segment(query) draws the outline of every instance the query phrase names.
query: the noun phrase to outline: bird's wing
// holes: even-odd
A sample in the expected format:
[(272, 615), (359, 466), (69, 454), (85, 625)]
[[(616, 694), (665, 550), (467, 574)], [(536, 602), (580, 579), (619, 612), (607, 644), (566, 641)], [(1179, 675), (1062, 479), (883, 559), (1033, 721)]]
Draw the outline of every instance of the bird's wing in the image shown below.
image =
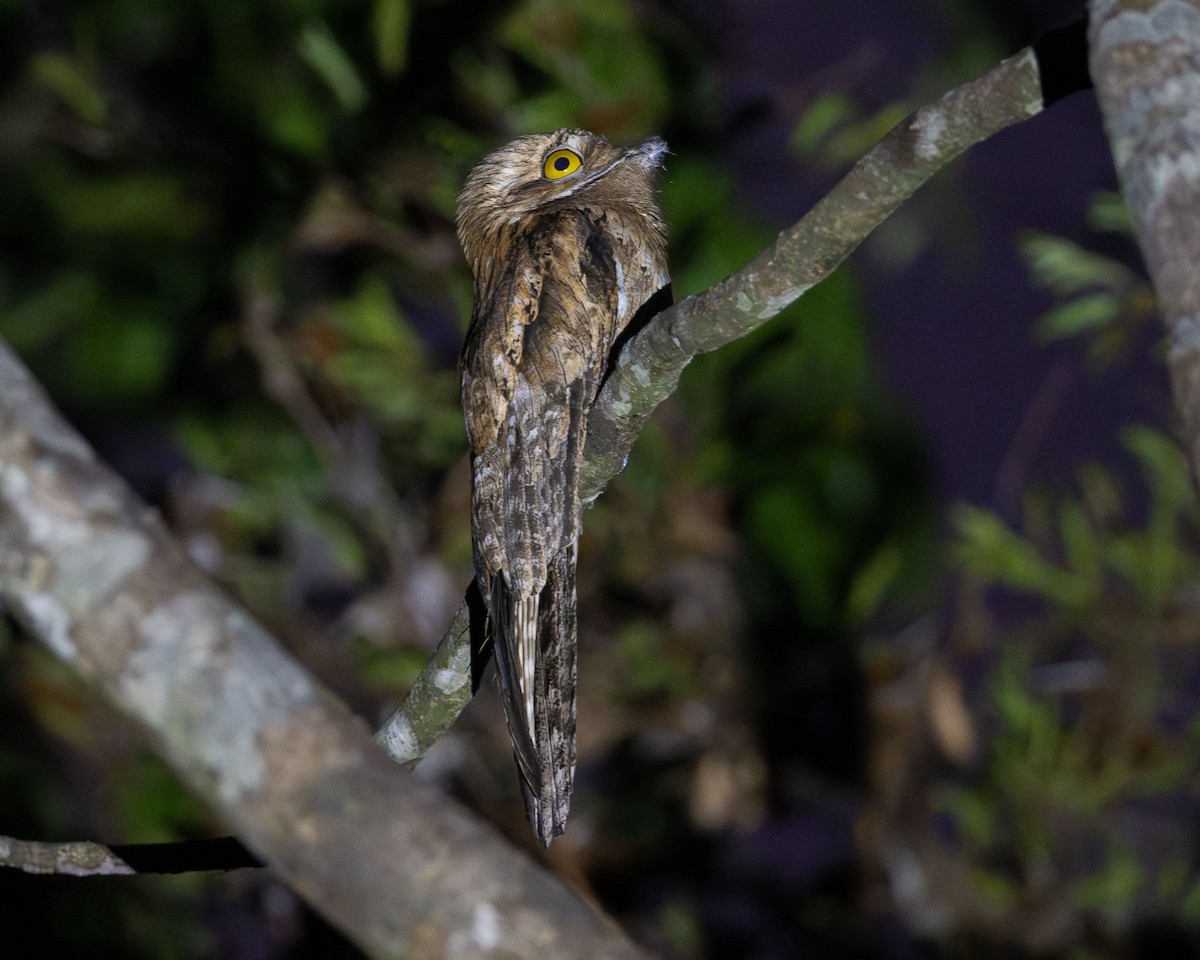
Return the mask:
[(565, 822), (574, 764), (575, 686), (575, 545), (580, 527), (578, 476), (586, 430), (586, 413), (594, 398), (606, 355), (615, 334), (617, 296), (610, 248), (582, 217), (543, 221), (517, 244), (488, 295), (477, 299), (475, 322), (463, 357), (463, 392), (473, 456), (473, 521), (476, 573), (489, 604), (502, 700), (523, 780), (531, 820), (546, 844)]

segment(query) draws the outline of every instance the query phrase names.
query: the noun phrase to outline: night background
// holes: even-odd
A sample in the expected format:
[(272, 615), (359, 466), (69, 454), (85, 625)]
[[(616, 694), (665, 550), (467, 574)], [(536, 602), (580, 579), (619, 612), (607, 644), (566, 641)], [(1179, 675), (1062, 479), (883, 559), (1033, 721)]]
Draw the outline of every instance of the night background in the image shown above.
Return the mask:
[[(870, 237), (841, 269), (756, 333), (694, 363), (642, 436), (627, 467), (585, 517), (580, 552), (579, 770), (569, 829), (546, 853), (534, 849), (492, 680), (415, 771), (464, 802), (618, 920), (643, 945), (672, 960), (835, 958), (1161, 958), (1200, 956), (1200, 589), (1200, 509), (1173, 427), (1160, 324), (1120, 196), (1095, 97), (1085, 90), (966, 152)], [(95, 0), (73, 3), (0, 1), (0, 330), (95, 448), (164, 516), (189, 552), (355, 711), (376, 727), (400, 701), (448, 625), (471, 575), (466, 450), (455, 363), (470, 314), (471, 282), (453, 234), (454, 197), (466, 173), (489, 149), (521, 133), (578, 125), (625, 143), (660, 134), (671, 144), (662, 191), (677, 298), (702, 290), (741, 266), (807, 210), (896, 121), (1081, 13), (1082, 4), (953, 0), (538, 0), (478, 5), (447, 0)], [(132, 726), (12, 623), (0, 624), (0, 833), (28, 839), (151, 842), (224, 835), (226, 828), (184, 789)], [(123, 878), (40, 877), (0, 872), (0, 943), (30, 943), (21, 956), (307, 960), (361, 956), (266, 870)]]

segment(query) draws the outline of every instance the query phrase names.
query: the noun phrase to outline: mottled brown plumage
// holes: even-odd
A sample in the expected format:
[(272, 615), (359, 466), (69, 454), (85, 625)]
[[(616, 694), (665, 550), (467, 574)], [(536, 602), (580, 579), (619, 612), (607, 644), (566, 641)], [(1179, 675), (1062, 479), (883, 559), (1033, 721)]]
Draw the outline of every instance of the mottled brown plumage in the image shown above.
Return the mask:
[(564, 828), (574, 771), (576, 644), (575, 570), (580, 521), (578, 481), (589, 410), (599, 389), (613, 344), (641, 306), (669, 283), (663, 225), (653, 193), (665, 146), (658, 138), (624, 150), (587, 131), (562, 130), (523, 137), (489, 154), (469, 175), (458, 200), (457, 233), (474, 276), (475, 311), (461, 361), (463, 403), (472, 456), (472, 527), (476, 578), (488, 608), (502, 700), (519, 768), (530, 822), (545, 845)]

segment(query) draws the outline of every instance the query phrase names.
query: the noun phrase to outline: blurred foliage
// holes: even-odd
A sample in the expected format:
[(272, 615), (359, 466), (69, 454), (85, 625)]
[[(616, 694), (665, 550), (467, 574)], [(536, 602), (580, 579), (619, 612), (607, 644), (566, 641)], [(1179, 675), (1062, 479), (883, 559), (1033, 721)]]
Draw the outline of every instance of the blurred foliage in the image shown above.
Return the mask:
[[(360, 713), (375, 722), (397, 701), (447, 624), (470, 573), (463, 434), (454, 369), (472, 298), (453, 232), (454, 199), (465, 174), (488, 148), (522, 132), (580, 125), (625, 142), (658, 132), (673, 145), (663, 192), (677, 298), (702, 289), (739, 267), (772, 239), (722, 167), (735, 125), (724, 115), (714, 68), (720, 21), (700, 21), (708, 5), (624, 0), (515, 0), (486, 6), (452, 0), (273, 0), (269, 3), (91, 0), (73, 5), (0, 3), (0, 334), (21, 353), (67, 414), (169, 521), (188, 549)], [(1151, 908), (1194, 921), (1200, 906), (1191, 842), (1148, 853), (1128, 818), (1170, 798), (1193, 802), (1196, 737), (1182, 651), (1194, 634), (1195, 506), (1184, 466), (1167, 439), (1141, 427), (1126, 436), (1148, 479), (1144, 518), (1102, 468), (1084, 470), (1072, 497), (1030, 499), (1023, 530), (972, 507), (956, 513), (954, 634), (988, 634), (969, 651), (985, 710), (948, 712), (954, 723), (986, 712), (987, 754), (949, 783), (919, 752), (895, 779), (873, 780), (874, 751), (908, 742), (871, 723), (873, 689), (857, 644), (881, 631), (906, 644), (902, 625), (936, 604), (945, 561), (920, 438), (880, 382), (853, 273), (844, 268), (755, 335), (694, 362), (606, 495), (588, 512), (581, 550), (581, 786), (571, 834), (551, 850), (552, 861), (665, 955), (682, 958), (762, 956), (788, 936), (824, 955), (861, 955), (867, 914), (848, 842), (856, 803), (914, 783), (933, 796), (921, 814), (950, 827), (953, 855), (973, 880), (951, 888), (1000, 907), (959, 913), (948, 933), (1019, 944), (1031, 897), (1118, 933)], [(53, 660), (3, 632), (2, 831), (49, 839), (159, 840), (221, 830), (135, 738)], [(7, 892), (0, 927), (36, 930), (47, 956), (234, 957), (233, 929), (265, 956), (357, 956), (266, 879), (139, 880), (81, 894), (46, 880), (0, 876)], [(1116, 260), (1041, 234), (1024, 243), (1035, 278), (1061, 300), (1039, 326), (1046, 339), (1085, 335), (1098, 362), (1120, 356), (1151, 309), (1145, 282)], [(486, 690), (422, 770), (524, 843), (528, 841), (502, 724)], [(809, 169), (845, 166), (907, 110), (830, 89), (793, 111), (792, 148)], [(951, 28), (964, 38), (922, 84), (938, 93), (996, 59), (995, 39), (956, 5)], [(1045, 686), (1066, 655), (1102, 665), (1092, 688)], [(1037, 610), (1021, 623), (991, 624), (994, 595), (1020, 596)], [(1092, 210), (1096, 230), (1122, 230), (1121, 205), (1103, 197)], [(867, 865), (886, 861), (892, 838), (861, 851)], [(810, 804), (833, 826), (805, 833)]]
[(799, 156), (809, 161), (831, 169), (841, 169), (857, 160), (911, 111), (912, 105), (902, 102), (888, 104), (868, 116), (860, 116), (860, 111), (848, 95), (839, 91), (827, 91), (814, 98), (806, 107), (792, 133), (791, 145)]
[[(741, 531), (764, 562), (784, 580), (803, 629), (851, 628), (878, 613), (881, 603), (898, 588), (909, 598), (930, 575), (932, 520), (924, 499), (921, 451), (912, 428), (889, 402), (870, 363), (864, 332), (848, 276), (839, 273), (814, 290), (780, 322), (742, 340), (713, 357), (697, 360), (695, 382), (706, 385), (693, 396), (685, 382), (683, 395), (691, 401), (699, 424), (719, 417), (724, 428), (721, 440), (703, 456), (702, 465), (742, 500)], [(884, 476), (897, 478), (894, 486), (881, 482)]]
[[(1132, 338), (1156, 318), (1154, 294), (1148, 282), (1114, 257), (1090, 251), (1069, 240), (1032, 231), (1022, 240), (1021, 247), (1035, 283), (1051, 292), (1060, 301), (1038, 321), (1037, 332), (1042, 339), (1050, 341), (1080, 336), (1088, 336), (1090, 359), (1098, 366), (1110, 364), (1128, 352)], [(1120, 195), (1106, 194), (1094, 198), (1090, 211), (1090, 222), (1094, 229), (1129, 236), (1132, 232), (1127, 209)]]
[[(1188, 463), (1174, 440), (1144, 425), (1125, 428), (1122, 443), (1140, 470), (1141, 488), (1129, 489), (1110, 468), (1094, 463), (1080, 468), (1070, 489), (1027, 491), (1020, 530), (990, 511), (963, 504), (953, 512), (952, 562), (960, 580), (947, 655), (962, 676), (971, 676), (982, 707), (953, 715), (970, 750), (953, 757), (933, 685), (926, 692), (932, 743), (959, 768), (955, 775), (928, 769), (915, 785), (885, 787), (879, 803), (891, 806), (886, 832), (899, 830), (926, 869), (927, 899), (916, 911), (986, 943), (1015, 943), (1034, 955), (1113, 956), (1128, 950), (1130, 933), (1151, 918), (1182, 931), (1200, 919), (1200, 841), (1194, 813), (1200, 806), (1200, 733), (1194, 645), (1200, 626), (1196, 587), (1200, 573), (1200, 508)], [(1127, 359), (1155, 308), (1149, 282), (1118, 260), (1057, 237), (1031, 233), (1020, 244), (1034, 279), (1060, 299), (1036, 327), (1041, 339), (1084, 338), (1094, 367)], [(1095, 199), (1090, 216), (1094, 229), (1129, 236), (1128, 216), (1119, 197), (1107, 195)]]
[(975, 507), (959, 509), (957, 554), (966, 577), (980, 590), (1001, 588), (1041, 600), (1037, 612), (1007, 625), (995, 624), (988, 644), (1001, 652), (984, 680), (986, 746), (977, 772), (965, 783), (943, 783), (935, 789), (931, 807), (948, 818), (957, 855), (964, 857), (975, 892), (1009, 930), (1028, 924), (1018, 941), (1042, 952), (1076, 941), (1102, 956), (1139, 915), (1174, 915), (1185, 925), (1195, 924), (1200, 894), (1200, 864), (1193, 858), (1199, 838), (1192, 813), (1200, 802), (1200, 729), (1194, 719), (1198, 700), (1192, 651), (1198, 620), (1195, 586), (1200, 569), (1200, 510), (1183, 456), (1172, 441), (1147, 427), (1127, 429), (1124, 443), (1142, 466), (1147, 515), (1137, 517), (1138, 491), (1124, 492), (1110, 473), (1095, 464), (1080, 471), (1073, 496), (1030, 495), (1023, 534)]
[(1093, 614), (1109, 588), (1109, 578), (1120, 577), (1122, 592), (1133, 592), (1148, 614), (1161, 615), (1176, 588), (1196, 578), (1200, 571), (1186, 550), (1195, 533), (1184, 526), (1191, 521), (1196, 498), (1183, 456), (1173, 441), (1146, 427), (1130, 427), (1124, 432), (1125, 445), (1140, 463), (1150, 498), (1145, 526), (1124, 530), (1098, 530), (1096, 525), (1111, 522), (1121, 505), (1114, 480), (1097, 465), (1083, 472), (1079, 480), (1081, 501), (1068, 500), (1053, 512), (1033, 501), (1029, 506), (1031, 524), (1039, 535), (1040, 547), (1010, 530), (991, 513), (964, 506), (956, 514), (961, 537), (959, 556), (963, 568), (991, 582), (1041, 596), (1063, 612), (1082, 617)]
[[(454, 198), (465, 173), (488, 147), (527, 130), (583, 125), (622, 141), (662, 132), (677, 150), (663, 200), (676, 242), (677, 290), (695, 289), (740, 266), (771, 234), (743, 214), (710, 149), (716, 104), (703, 32), (670, 7), (639, 7), (624, 0), (528, 0), (492, 6), (400, 0), (283, 0), (259, 7), (223, 0), (200, 5), (94, 0), (72, 7), (0, 7), (3, 93), (0, 112), (0, 328), (69, 415), (136, 486), (162, 508), (194, 557), (236, 593), (334, 687), (374, 720), (395, 701), (440, 633), (469, 573), (461, 470), (465, 446), (454, 363), (470, 312), (470, 284), (453, 235)], [(625, 521), (651, 531), (650, 516), (677, 526), (686, 561), (660, 555), (659, 570), (685, 570), (683, 586), (634, 578), (619, 587), (646, 609), (613, 631), (613, 670), (630, 679), (592, 719), (592, 731), (647, 726), (629, 718), (711, 707), (714, 687), (733, 692), (729, 629), (701, 629), (707, 646), (663, 621), (659, 606), (713, 593), (689, 586), (693, 568), (719, 580), (726, 521), (690, 516), (686, 507), (722, 479), (706, 441), (690, 445), (652, 430), (630, 475), (613, 491)], [(107, 717), (97, 744), (86, 699), (61, 697), (59, 668), (42, 656), (31, 671), (40, 680), (12, 697), (55, 737), (69, 769), (86, 757), (103, 774), (90, 787), (31, 775), (31, 761), (10, 752), (10, 780), (26, 785), (31, 810), (61, 810), (58, 818), (9, 819), (6, 829), (48, 839), (82, 835), (130, 842), (219, 831), (168, 773)], [(643, 794), (660, 816), (626, 821), (649, 847), (673, 842), (688, 820), (668, 814), (690, 789), (677, 773), (704, 756), (709, 770), (741, 769), (736, 716), (671, 762), (667, 806)], [(213, 955), (216, 947), (183, 921), (155, 928), (128, 908), (122, 921), (91, 937), (125, 956)], [(694, 954), (704, 939), (688, 897), (665, 909), (649, 908), (650, 931)], [(255, 909), (225, 887), (206, 883), (175, 887), (214, 927)], [(487, 751), (509, 806), (459, 783), (458, 794), (523, 829), (506, 747)], [(261, 934), (294, 955), (354, 955), (346, 944), (319, 946), (309, 922)], [(704, 809), (714, 823), (741, 816), (741, 796), (721, 789)], [(598, 842), (622, 832), (619, 801)], [(596, 510), (597, 552), (603, 556), (606, 517)], [(65, 940), (46, 949), (65, 958), (77, 948)]]

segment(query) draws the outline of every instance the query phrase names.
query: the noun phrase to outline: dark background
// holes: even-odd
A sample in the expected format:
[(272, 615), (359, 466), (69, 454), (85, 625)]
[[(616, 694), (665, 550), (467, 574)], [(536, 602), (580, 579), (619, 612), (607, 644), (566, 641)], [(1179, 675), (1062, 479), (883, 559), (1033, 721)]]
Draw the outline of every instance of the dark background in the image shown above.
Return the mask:
[[(1152, 299), (1123, 213), (1094, 95), (1085, 91), (974, 148), (920, 191), (835, 274), (761, 331), (693, 364), (607, 493), (587, 515), (581, 551), (580, 772), (569, 832), (542, 857), (663, 956), (685, 958), (1194, 956), (1200, 903), (1196, 834), (1196, 511), (1190, 477), (1170, 435), (1172, 413)], [(470, 284), (452, 234), (453, 199), (466, 172), (490, 147), (522, 132), (578, 124), (624, 142), (659, 133), (672, 145), (663, 189), (677, 296), (700, 290), (738, 267), (799, 216), (894, 122), (1077, 14), (1071, 3), (536, 0), (479, 6), (447, 0), (9, 3), (0, 2), (0, 328), (87, 437), (168, 520), (192, 553), (357, 711), (376, 724), (395, 706), (445, 627), (470, 576), (465, 451), (454, 364), (470, 310)], [(30, 838), (161, 842), (223, 833), (114, 712), (10, 624), (3, 643), (0, 832)], [(358, 954), (263, 870), (225, 874), (85, 880), (1, 875), (0, 936), (47, 957), (350, 957)], [(418, 769), (532, 850), (491, 683)]]

